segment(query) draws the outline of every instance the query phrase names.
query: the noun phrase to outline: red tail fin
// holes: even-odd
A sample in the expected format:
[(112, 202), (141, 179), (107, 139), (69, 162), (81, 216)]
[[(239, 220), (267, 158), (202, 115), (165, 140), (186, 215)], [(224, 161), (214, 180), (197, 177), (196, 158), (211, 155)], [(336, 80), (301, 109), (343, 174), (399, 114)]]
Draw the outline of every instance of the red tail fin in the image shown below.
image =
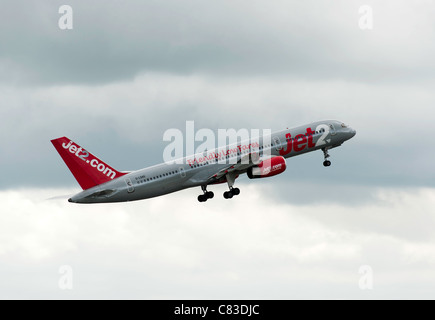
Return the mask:
[(114, 169), (66, 137), (56, 139), (51, 141), (54, 146), (84, 191), (85, 190), (100, 184), (113, 180), (126, 174), (118, 171)]

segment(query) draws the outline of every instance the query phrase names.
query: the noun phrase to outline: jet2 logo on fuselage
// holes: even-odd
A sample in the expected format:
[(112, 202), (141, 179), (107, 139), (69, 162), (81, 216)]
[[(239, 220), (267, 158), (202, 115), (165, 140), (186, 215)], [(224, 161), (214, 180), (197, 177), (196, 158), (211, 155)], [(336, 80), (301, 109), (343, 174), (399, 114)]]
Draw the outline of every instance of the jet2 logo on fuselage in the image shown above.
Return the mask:
[[(283, 156), (288, 154), (293, 151), (298, 152), (302, 151), (306, 148), (310, 149), (319, 146), (326, 144), (325, 138), (329, 133), (330, 128), (327, 124), (318, 125), (315, 132), (311, 128), (306, 128), (306, 134), (299, 134), (292, 138), (291, 133), (286, 133), (287, 147), (279, 151), (280, 155)], [(313, 135), (317, 133), (316, 132), (323, 133), (322, 135), (316, 143), (314, 143), (314, 139)]]

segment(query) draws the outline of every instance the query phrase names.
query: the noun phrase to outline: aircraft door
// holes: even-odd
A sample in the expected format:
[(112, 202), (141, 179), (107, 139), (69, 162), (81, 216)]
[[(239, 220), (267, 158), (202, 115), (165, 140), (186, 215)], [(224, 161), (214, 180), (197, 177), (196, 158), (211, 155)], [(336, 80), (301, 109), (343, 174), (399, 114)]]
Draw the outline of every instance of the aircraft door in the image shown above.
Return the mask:
[(336, 135), (336, 130), (334, 124), (329, 124), (330, 130), (330, 132), (332, 136)]
[(126, 178), (125, 180), (126, 186), (127, 184), (128, 190), (127, 188), (128, 193), (132, 193), (136, 190), (135, 189), (133, 185), (133, 183), (132, 183), (130, 178)]
[(278, 136), (277, 136), (273, 138), (273, 142), (277, 151), (283, 150), (282, 149), (282, 147), (281, 142)]
[(183, 167), (180, 167), (179, 170), (180, 175), (183, 179), (184, 178), (186, 177), (186, 173)]

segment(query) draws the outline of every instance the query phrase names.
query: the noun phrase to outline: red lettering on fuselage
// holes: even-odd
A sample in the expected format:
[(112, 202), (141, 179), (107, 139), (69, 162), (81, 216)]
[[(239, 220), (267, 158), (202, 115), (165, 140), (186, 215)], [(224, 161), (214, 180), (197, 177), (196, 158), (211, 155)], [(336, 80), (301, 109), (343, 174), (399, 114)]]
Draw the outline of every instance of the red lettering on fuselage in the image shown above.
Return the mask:
[(279, 152), (281, 156), (283, 156), (289, 154), (292, 150), (292, 137), (290, 133), (287, 133), (286, 136), (287, 144), (287, 148), (283, 149), (282, 148)]
[(305, 136), (301, 134), (300, 134), (296, 136), (294, 140), (294, 148), (295, 152), (299, 152), (303, 150), (306, 146), (307, 140)]
[(301, 134), (297, 135), (293, 140), (290, 133), (286, 133), (287, 146), (286, 148), (279, 151), (279, 154), (282, 156), (289, 154), (292, 150), (292, 148), (295, 152), (299, 152), (303, 150), (308, 147), (309, 148), (313, 148), (315, 147), (315, 143), (313, 141), (313, 134), (316, 134), (315, 133), (311, 128), (307, 128), (306, 130), (306, 134)]
[(315, 131), (311, 131), (313, 130), (311, 128), (307, 128), (308, 144), (308, 148), (312, 148), (316, 146), (315, 145), (313, 142), (313, 134), (315, 134)]

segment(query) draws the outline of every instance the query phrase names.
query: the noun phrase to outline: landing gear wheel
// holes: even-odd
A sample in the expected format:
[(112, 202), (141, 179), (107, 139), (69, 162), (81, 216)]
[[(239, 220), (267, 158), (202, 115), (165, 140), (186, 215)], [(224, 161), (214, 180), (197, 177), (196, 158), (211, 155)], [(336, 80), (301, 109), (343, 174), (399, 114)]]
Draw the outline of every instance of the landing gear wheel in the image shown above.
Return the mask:
[(205, 185), (201, 186), (201, 187), (204, 193), (203, 194), (198, 196), (198, 201), (201, 202), (205, 202), (209, 199), (215, 198), (214, 197), (214, 193), (210, 191), (207, 191), (207, 186)]
[(223, 195), (225, 199), (231, 199), (233, 197), (233, 193), (230, 191), (225, 191)]
[(199, 195), (198, 197), (198, 201), (201, 202), (206, 202), (207, 200), (207, 198), (205, 194), (203, 195)]
[(327, 160), (326, 159), (323, 163), (324, 166), (327, 167), (331, 166), (331, 161)]
[(237, 196), (238, 195), (240, 194), (240, 189), (239, 188), (235, 188), (231, 190), (232, 194)]

